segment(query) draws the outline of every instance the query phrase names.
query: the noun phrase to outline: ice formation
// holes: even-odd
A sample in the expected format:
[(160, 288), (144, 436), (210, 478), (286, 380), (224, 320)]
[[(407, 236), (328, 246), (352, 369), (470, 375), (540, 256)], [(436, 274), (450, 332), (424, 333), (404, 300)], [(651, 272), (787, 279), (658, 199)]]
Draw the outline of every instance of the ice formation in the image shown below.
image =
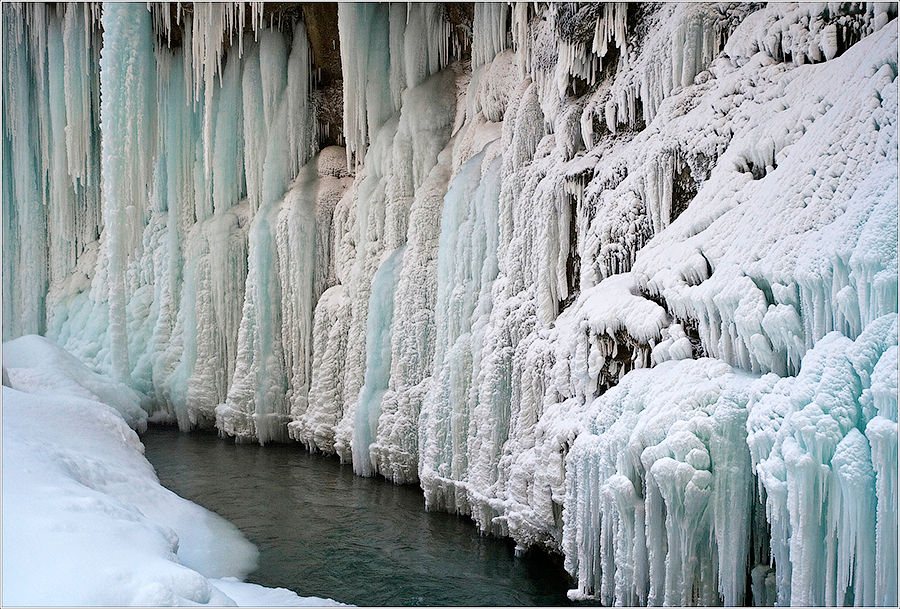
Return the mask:
[(259, 4), (198, 5), (192, 13), (164, 6), (4, 5), (4, 336), (43, 332), (93, 367), (143, 395), (151, 418), (208, 426), (246, 441), (294, 440), (352, 462), (357, 473), (422, 484), (427, 507), (469, 514), (482, 529), (562, 553), (578, 586), (569, 595), (620, 604), (897, 604), (897, 9), (895, 4), (516, 3), (508, 4), (341, 4), (336, 11), (342, 79), (344, 147), (321, 147), (316, 121), (314, 25), (299, 19), (280, 29)]

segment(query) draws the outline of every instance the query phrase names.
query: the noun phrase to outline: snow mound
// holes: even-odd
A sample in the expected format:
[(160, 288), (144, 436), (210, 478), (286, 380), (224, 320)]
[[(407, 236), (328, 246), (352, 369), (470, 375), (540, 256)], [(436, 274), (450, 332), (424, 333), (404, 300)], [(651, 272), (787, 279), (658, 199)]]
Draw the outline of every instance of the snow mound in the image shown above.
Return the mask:
[(74, 356), (49, 339), (35, 335), (27, 335), (5, 343), (2, 348), (4, 369), (8, 375), (12, 388), (28, 393), (45, 395), (63, 394), (81, 397), (111, 406), (123, 417), (128, 426), (139, 431), (145, 431), (147, 423), (147, 413), (141, 406), (146, 399), (130, 388), (107, 377), (94, 372)]
[(230, 606), (234, 602), (208, 583), (206, 576), (245, 575), (256, 567), (257, 550), (228, 522), (160, 486), (151, 465), (142, 457), (143, 445), (114, 409), (86, 398), (56, 394), (31, 395), (3, 387), (3, 601), (11, 605), (171, 605), (192, 603)]
[(140, 406), (140, 395), (122, 384), (95, 373), (52, 341), (38, 336), (24, 336), (3, 345), (4, 378), (8, 372), (10, 386), (3, 386), (3, 604), (50, 606), (106, 605), (111, 606), (212, 605), (289, 606), (338, 604), (318, 598), (303, 598), (287, 590), (267, 588), (239, 581), (256, 568), (259, 552), (232, 523), (161, 486), (133, 427), (146, 428), (147, 414)]
[(300, 597), (284, 589), (270, 589), (240, 582), (257, 567), (258, 551), (231, 523), (161, 486), (150, 463), (143, 456), (144, 448), (131, 425), (147, 426), (136, 392), (91, 371), (51, 341), (37, 336), (25, 336), (2, 345), (12, 387), (3, 387), (2, 473), (3, 553), (3, 604), (49, 606), (164, 606), (194, 604), (213, 605), (288, 606), (337, 604), (323, 599)]

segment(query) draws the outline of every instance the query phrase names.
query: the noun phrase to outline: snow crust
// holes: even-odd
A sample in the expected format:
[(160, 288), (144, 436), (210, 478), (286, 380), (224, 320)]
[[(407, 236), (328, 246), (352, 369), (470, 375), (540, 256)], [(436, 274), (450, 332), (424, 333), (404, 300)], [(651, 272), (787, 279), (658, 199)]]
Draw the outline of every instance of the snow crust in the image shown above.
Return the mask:
[[(569, 596), (620, 604), (897, 604), (897, 12), (895, 4), (553, 4), (477, 4), (464, 62), (442, 4), (339, 5), (346, 147), (316, 151), (307, 38), (299, 22), (291, 39), (259, 22), (260, 8), (213, 7), (188, 29), (182, 52), (148, 40), (171, 29), (168, 12), (134, 6), (103, 11), (103, 45), (93, 8), (4, 7), (4, 179), (4, 335), (44, 332), (92, 367), (149, 397), (151, 419), (212, 426), (243, 441), (295, 440), (353, 463), (355, 472), (423, 485), (427, 508), (469, 513), (481, 529), (562, 553), (578, 585)], [(144, 79), (122, 78), (126, 54)], [(65, 386), (101, 397), (83, 377)]]
[(3, 601), (11, 605), (73, 606), (78, 605), (150, 606), (195, 604), (216, 606), (251, 605), (336, 605), (330, 600), (300, 597), (284, 589), (269, 589), (240, 581), (256, 567), (258, 552), (231, 523), (160, 486), (153, 468), (143, 456), (144, 448), (132, 427), (146, 426), (146, 415), (138, 406), (135, 392), (93, 372), (54, 343), (42, 337), (26, 336), (3, 344), (4, 370), (8, 370), (10, 386), (3, 386)]

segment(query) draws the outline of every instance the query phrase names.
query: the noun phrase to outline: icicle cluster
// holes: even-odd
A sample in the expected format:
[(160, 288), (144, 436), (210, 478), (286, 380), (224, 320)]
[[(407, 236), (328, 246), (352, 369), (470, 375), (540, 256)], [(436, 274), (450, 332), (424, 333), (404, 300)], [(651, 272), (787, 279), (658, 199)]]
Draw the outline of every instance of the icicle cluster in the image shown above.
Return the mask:
[(874, 407), (872, 396), (896, 393), (896, 378), (884, 377), (884, 370), (896, 362), (897, 314), (875, 319), (854, 342), (836, 332), (827, 335), (806, 355), (798, 376), (779, 379), (773, 375), (761, 378), (759, 396), (752, 401), (747, 425), (748, 443), (771, 530), (772, 556), (777, 567), (775, 578), (778, 605), (836, 605), (851, 602), (856, 606), (891, 605), (896, 597), (896, 463), (889, 467), (888, 460), (896, 457), (897, 430), (895, 402)]
[(362, 162), (371, 140), (388, 118), (400, 109), (401, 95), (405, 89), (417, 86), (429, 76), (447, 66), (450, 60), (450, 27), (443, 5), (436, 3), (419, 3), (380, 5), (364, 3), (341, 3), (338, 8), (338, 21), (341, 34), (341, 59), (344, 78), (344, 131), (347, 144), (348, 165), (354, 158), (357, 165)]
[[(330, 251), (316, 252), (316, 234), (330, 235), (331, 213), (344, 188), (345, 168), (335, 171), (333, 154), (325, 176), (313, 168), (278, 216), (291, 181), (315, 154), (309, 49), (303, 24), (295, 23), (292, 48), (278, 30), (260, 30), (261, 5), (248, 17), (242, 5), (196, 6), (192, 16), (157, 6), (113, 5), (102, 7), (102, 51), (96, 11), (74, 5), (48, 11), (42, 4), (31, 7), (4, 7), (4, 19), (13, 34), (4, 48), (4, 58), (18, 59), (20, 79), (12, 81), (4, 98), (5, 136), (22, 160), (16, 173), (4, 173), (5, 241), (21, 243), (3, 258), (9, 266), (10, 294), (21, 292), (22, 310), (4, 307), (6, 332), (40, 331), (49, 318), (48, 333), (85, 358), (151, 396), (164, 417), (176, 419), (183, 428), (216, 421), (216, 408), (247, 379), (278, 393), (297, 385), (288, 400), (305, 404), (308, 388), (314, 301), (328, 286), (316, 275), (314, 259), (328, 264)], [(229, 400), (230, 408), (252, 414), (258, 402), (269, 405), (264, 392)], [(175, 51), (158, 42), (171, 40), (172, 20), (182, 28), (183, 46)], [(46, 121), (26, 128), (22, 112), (33, 106)], [(16, 286), (45, 286), (52, 282), (46, 307), (40, 297)], [(284, 286), (284, 301), (271, 297), (273, 276)], [(267, 431), (270, 437), (284, 437), (282, 418)], [(32, 319), (24, 326), (13, 319), (27, 309)], [(247, 311), (246, 300), (263, 303)], [(254, 31), (244, 34), (245, 18)], [(30, 238), (18, 238), (29, 225)], [(276, 355), (281, 364), (264, 363)]]
[(660, 365), (652, 371), (634, 372), (589, 407), (587, 429), (576, 439), (566, 460), (566, 495), (563, 538), (567, 568), (577, 576), (578, 588), (570, 592), (570, 598), (596, 597), (607, 605), (712, 605), (721, 597), (728, 606), (743, 605), (749, 549), (752, 506), (752, 475), (742, 427), (747, 418), (747, 378), (735, 374), (725, 363), (712, 360), (687, 360)]
[(77, 263), (96, 240), (103, 220), (100, 195), (99, 74), (99, 27), (89, 6), (72, 4), (49, 8), (44, 5), (11, 5), (3, 9), (4, 32), (3, 135), (4, 139), (3, 212), (3, 241), (20, 247), (4, 250), (4, 335), (9, 337), (46, 331), (54, 323), (53, 312), (61, 296), (57, 288), (75, 271)]

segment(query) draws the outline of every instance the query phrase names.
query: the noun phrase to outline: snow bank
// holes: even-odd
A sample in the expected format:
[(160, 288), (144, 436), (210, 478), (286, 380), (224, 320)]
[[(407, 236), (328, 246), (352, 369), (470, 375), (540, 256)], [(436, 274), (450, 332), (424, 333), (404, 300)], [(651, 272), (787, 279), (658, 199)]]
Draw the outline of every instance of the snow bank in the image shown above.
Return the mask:
[[(13, 388), (3, 386), (3, 602), (10, 605), (76, 605), (139, 606), (199, 604), (208, 605), (279, 605), (338, 604), (324, 599), (302, 598), (284, 589), (273, 590), (239, 581), (256, 568), (258, 552), (231, 523), (160, 486), (152, 467), (143, 456), (143, 446), (118, 409), (128, 406), (133, 425), (146, 426), (146, 415), (135, 417), (132, 411), (139, 408), (134, 392), (92, 372), (49, 340), (28, 336), (4, 344), (3, 359)], [(116, 408), (97, 400), (110, 399)]]
[(34, 394), (45, 395), (61, 394), (80, 397), (105, 404), (116, 410), (128, 426), (140, 432), (145, 431), (147, 424), (147, 412), (142, 406), (148, 400), (129, 387), (90, 370), (82, 362), (49, 339), (34, 335), (27, 335), (3, 344), (3, 365), (12, 387)]

